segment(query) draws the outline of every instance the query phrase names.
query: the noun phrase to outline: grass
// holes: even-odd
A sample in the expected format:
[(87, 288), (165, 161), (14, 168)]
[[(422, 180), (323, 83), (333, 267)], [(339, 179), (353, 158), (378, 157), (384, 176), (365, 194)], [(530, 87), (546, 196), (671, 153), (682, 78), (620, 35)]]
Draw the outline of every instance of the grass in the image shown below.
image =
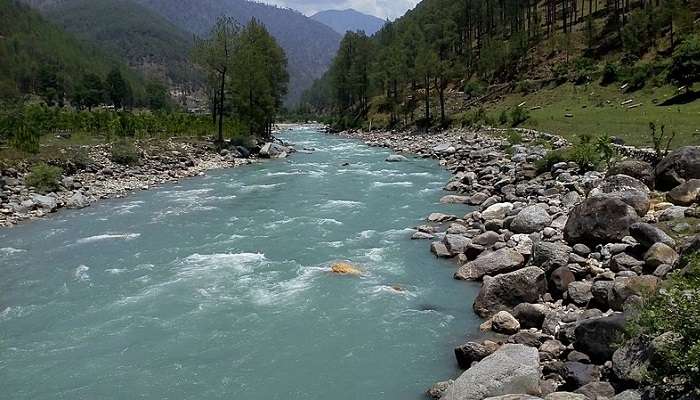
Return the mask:
[[(495, 118), (505, 109), (513, 109), (518, 105), (525, 102), (524, 108), (529, 110), (530, 118), (521, 124), (522, 127), (531, 128), (560, 135), (571, 140), (582, 134), (600, 135), (604, 133), (624, 139), (627, 144), (642, 146), (650, 146), (650, 138), (648, 134), (648, 124), (653, 121), (657, 126), (666, 125), (666, 132), (676, 131), (673, 147), (688, 145), (700, 145), (700, 101), (695, 101), (688, 104), (668, 106), (656, 106), (674, 94), (675, 89), (668, 86), (651, 89), (645, 88), (633, 93), (622, 93), (616, 83), (606, 87), (596, 84), (577, 86), (568, 83), (551, 89), (545, 89), (526, 95), (515, 93), (507, 95), (499, 102), (486, 105), (487, 111)], [(643, 105), (629, 110), (628, 105), (639, 103)], [(620, 104), (631, 99), (631, 104)]]

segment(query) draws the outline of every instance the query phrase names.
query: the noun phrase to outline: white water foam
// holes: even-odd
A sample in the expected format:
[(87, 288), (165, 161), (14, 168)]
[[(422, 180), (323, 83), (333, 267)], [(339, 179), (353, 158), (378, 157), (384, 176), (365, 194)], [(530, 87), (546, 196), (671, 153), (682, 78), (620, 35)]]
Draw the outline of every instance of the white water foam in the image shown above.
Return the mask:
[(4, 247), (6, 248), (0, 248), (0, 254), (5, 255), (9, 255), (26, 252), (26, 250), (9, 247)]
[(90, 276), (89, 276), (88, 272), (90, 268), (89, 267), (84, 265), (79, 265), (74, 271), (74, 278), (79, 281), (85, 282), (90, 280)]
[(77, 244), (82, 244), (91, 243), (99, 241), (110, 240), (114, 239), (127, 240), (132, 240), (140, 237), (142, 235), (139, 233), (127, 233), (123, 234), (106, 234), (98, 235), (82, 238), (76, 241)]
[(397, 182), (375, 182), (371, 185), (378, 188), (381, 187), (412, 187), (414, 183), (407, 181), (401, 181)]

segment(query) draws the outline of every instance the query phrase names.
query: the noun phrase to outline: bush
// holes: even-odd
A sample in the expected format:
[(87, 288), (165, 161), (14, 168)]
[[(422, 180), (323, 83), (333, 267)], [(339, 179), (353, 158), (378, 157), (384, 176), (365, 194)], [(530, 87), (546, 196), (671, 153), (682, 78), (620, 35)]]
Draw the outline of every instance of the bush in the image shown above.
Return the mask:
[(465, 113), (462, 117), (461, 123), (463, 127), (470, 127), (477, 126), (481, 124), (490, 125), (494, 122), (492, 118), (488, 116), (484, 108), (481, 107), (472, 113)]
[(45, 163), (39, 163), (34, 166), (29, 174), (25, 178), (25, 185), (33, 187), (40, 193), (48, 193), (56, 191), (59, 189), (59, 181), (62, 175), (62, 171), (60, 167), (51, 166)]
[(652, 339), (664, 334), (672, 333), (678, 339), (666, 341), (666, 345), (655, 353), (644, 380), (662, 392), (657, 398), (676, 399), (692, 393), (696, 395), (700, 392), (700, 334), (700, 254), (696, 253), (688, 258), (688, 263), (683, 270), (673, 273), (657, 292), (646, 299), (635, 318), (629, 323), (628, 336)]
[(482, 82), (478, 81), (469, 81), (465, 83), (464, 90), (465, 95), (469, 97), (478, 97), (482, 95), (486, 90), (485, 86)]
[(498, 120), (498, 121), (500, 125), (505, 125), (508, 121), (508, 117), (507, 112), (504, 108), (499, 115)]
[(111, 155), (110, 159), (114, 162), (118, 164), (125, 165), (137, 165), (140, 159), (140, 155), (138, 150), (134, 144), (128, 141), (118, 141), (120, 142), (113, 143), (111, 147)]
[(615, 64), (611, 63), (606, 63), (603, 69), (602, 74), (601, 81), (601, 85), (608, 85), (613, 83), (618, 80), (618, 70)]
[(575, 69), (574, 74), (574, 83), (578, 85), (584, 84), (590, 82), (592, 74), (595, 72), (595, 64), (593, 60), (589, 58), (585, 57), (581, 57), (576, 60), (574, 64)]
[(511, 125), (512, 127), (516, 127), (518, 126), (529, 119), (529, 115), (528, 111), (523, 108), (518, 106), (511, 111)]
[(514, 130), (508, 130), (507, 135), (506, 137), (509, 144), (512, 145), (517, 145), (522, 143), (523, 139), (522, 135), (518, 132)]
[(669, 71), (668, 78), (672, 81), (679, 84), (690, 86), (695, 82), (700, 81), (700, 35), (691, 35), (680, 44), (673, 53), (671, 65)]
[(604, 135), (595, 139), (589, 135), (582, 135), (579, 139), (579, 143), (566, 149), (559, 149), (550, 151), (541, 159), (535, 163), (538, 173), (550, 171), (553, 165), (560, 162), (575, 162), (582, 172), (594, 170), (598, 168), (604, 159), (608, 164), (612, 163), (615, 154), (610, 138)]
[(537, 161), (536, 161), (535, 165), (538, 173), (543, 173), (551, 171), (552, 167), (556, 164), (562, 162), (569, 161), (566, 149), (558, 149), (547, 152), (543, 158)]

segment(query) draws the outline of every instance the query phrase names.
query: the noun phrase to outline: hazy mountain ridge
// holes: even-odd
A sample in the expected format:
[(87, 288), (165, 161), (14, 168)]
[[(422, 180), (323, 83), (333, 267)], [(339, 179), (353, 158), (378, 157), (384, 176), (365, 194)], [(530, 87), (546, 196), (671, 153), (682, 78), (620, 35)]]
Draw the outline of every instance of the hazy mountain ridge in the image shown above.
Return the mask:
[(310, 18), (320, 22), (330, 27), (343, 36), (348, 31), (363, 31), (368, 35), (372, 35), (381, 29), (385, 25), (386, 21), (374, 16), (363, 13), (353, 9), (348, 9), (344, 10), (328, 10), (319, 12), (310, 17)]
[(242, 25), (254, 17), (264, 24), (286, 52), (290, 81), (288, 102), (294, 102), (299, 99), (301, 93), (326, 71), (335, 55), (341, 39), (340, 35), (327, 26), (311, 19), (296, 11), (243, 0), (204, 0), (196, 2), (185, 0), (134, 0), (163, 16), (178, 27), (199, 35), (207, 34), (219, 16), (224, 15), (233, 17)]
[(199, 76), (189, 59), (190, 49), (193, 42), (193, 35), (179, 28), (151, 10), (130, 0), (75, 0), (45, 1), (38, 5), (38, 0), (31, 0), (27, 2), (36, 5), (48, 19), (79, 38), (95, 43), (110, 54), (118, 56), (148, 76), (154, 77), (172, 84), (190, 84), (198, 81)]

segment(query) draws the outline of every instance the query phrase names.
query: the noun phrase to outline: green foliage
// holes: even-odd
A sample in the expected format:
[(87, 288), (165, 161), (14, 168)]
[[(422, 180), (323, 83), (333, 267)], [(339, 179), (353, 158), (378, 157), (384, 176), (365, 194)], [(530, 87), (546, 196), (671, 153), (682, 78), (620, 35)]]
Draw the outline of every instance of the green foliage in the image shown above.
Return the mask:
[[(77, 98), (80, 80), (88, 73), (104, 77), (114, 65), (121, 65), (118, 61), (92, 47), (81, 42), (52, 24), (48, 23), (36, 12), (15, 0), (0, 0), (0, 66), (0, 99), (16, 98), (21, 95), (32, 94), (39, 96), (50, 105), (62, 105), (65, 100), (73, 100)], [(131, 72), (126, 79), (134, 86), (141, 87), (140, 79)], [(121, 64), (122, 69), (126, 71), (126, 67)]]
[(114, 162), (118, 164), (125, 165), (137, 165), (140, 160), (140, 152), (133, 143), (127, 140), (120, 140), (112, 144), (110, 154), (110, 159)]
[(121, 71), (117, 68), (113, 68), (108, 74), (105, 81), (107, 95), (116, 109), (132, 104), (132, 89), (123, 77)]
[(466, 82), (464, 86), (464, 90), (465, 96), (472, 97), (479, 97), (485, 93), (486, 89), (486, 85), (480, 81), (471, 80)]
[(608, 85), (613, 83), (618, 80), (618, 69), (616, 65), (612, 63), (606, 63), (603, 69), (601, 80), (601, 85)]
[(691, 35), (680, 44), (673, 53), (672, 60), (668, 75), (669, 79), (676, 83), (689, 86), (700, 80), (700, 35)]
[(647, 383), (658, 387), (660, 398), (667, 399), (681, 398), (683, 394), (700, 393), (700, 325), (700, 254), (695, 254), (688, 259), (688, 263), (684, 270), (673, 273), (657, 292), (644, 300), (644, 304), (629, 325), (630, 335), (655, 338), (663, 334), (676, 336), (676, 340), (667, 340), (665, 346), (659, 346), (653, 357), (644, 379)]
[(51, 166), (45, 163), (39, 163), (34, 166), (29, 174), (25, 178), (26, 185), (33, 187), (40, 193), (48, 193), (56, 191), (59, 189), (59, 181), (62, 175), (62, 171), (60, 167)]
[(498, 119), (498, 121), (500, 125), (504, 125), (508, 123), (508, 115), (506, 109), (502, 109), (500, 113)]
[(605, 163), (606, 168), (611, 168), (615, 162), (618, 155), (618, 152), (615, 146), (613, 144), (612, 139), (607, 133), (599, 136), (596, 140), (595, 147), (596, 145), (596, 150), (600, 156), (601, 160)]
[(511, 124), (512, 127), (516, 127), (528, 120), (530, 117), (529, 112), (523, 107), (518, 106), (512, 109), (510, 114)]
[(570, 161), (569, 156), (567, 150), (563, 149), (559, 149), (555, 150), (552, 150), (546, 153), (542, 159), (536, 161), (535, 165), (538, 173), (542, 173), (551, 171), (552, 167), (556, 164), (561, 162)]
[(633, 12), (628, 21), (624, 26), (622, 30), (622, 41), (624, 50), (636, 56), (641, 56), (647, 51), (651, 44), (650, 32), (651, 30), (651, 17), (648, 11), (644, 10), (640, 10)]
[(514, 145), (522, 144), (523, 140), (522, 134), (515, 130), (509, 129), (506, 134), (506, 138), (508, 142), (511, 146)]
[(592, 80), (592, 76), (595, 71), (595, 65), (594, 60), (587, 57), (581, 57), (576, 59), (574, 63), (574, 77), (573, 79), (575, 84), (579, 85), (587, 83)]
[(563, 149), (550, 150), (544, 157), (536, 162), (536, 167), (539, 173), (550, 171), (553, 165), (560, 162), (575, 162), (582, 172), (594, 170), (598, 168), (603, 161), (608, 168), (614, 163), (617, 152), (613, 146), (611, 138), (606, 134), (596, 137), (585, 135), (579, 136), (579, 142), (573, 146)]
[(493, 125), (493, 119), (488, 115), (482, 106), (473, 112), (463, 114), (462, 118), (460, 122), (463, 127), (477, 127), (482, 124), (485, 125)]
[(656, 157), (657, 162), (661, 160), (667, 156), (672, 143), (675, 137), (675, 132), (673, 132), (667, 136), (665, 129), (665, 125), (661, 125), (660, 129), (658, 131), (654, 122), (649, 122), (649, 138), (654, 150)]
[(4, 137), (11, 145), (15, 149), (24, 152), (33, 154), (39, 152), (41, 129), (45, 127), (46, 121), (46, 115), (43, 114), (44, 108), (39, 106), (34, 106), (30, 107), (20, 104), (18, 105), (11, 105), (0, 111), (0, 137)]

